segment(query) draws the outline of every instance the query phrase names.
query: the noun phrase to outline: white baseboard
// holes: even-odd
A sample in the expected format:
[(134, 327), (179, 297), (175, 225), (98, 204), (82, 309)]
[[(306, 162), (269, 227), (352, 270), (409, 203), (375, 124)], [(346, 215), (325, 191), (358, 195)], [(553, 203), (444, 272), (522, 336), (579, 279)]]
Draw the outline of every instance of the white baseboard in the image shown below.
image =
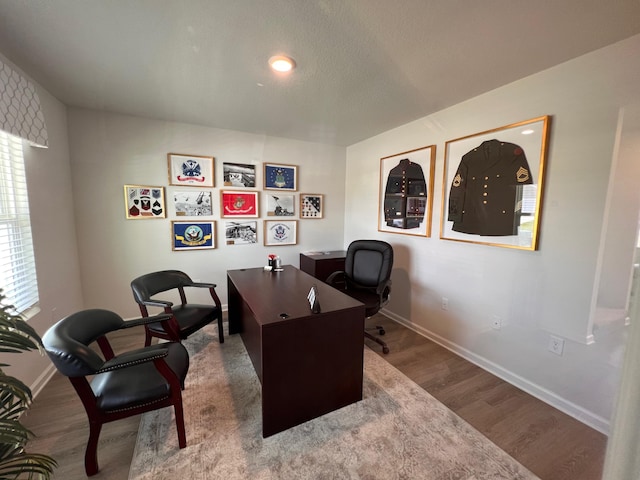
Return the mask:
[(522, 377), (497, 364), (462, 347), (424, 328), (414, 324), (390, 311), (384, 309), (380, 312), (395, 321), (451, 351), (461, 357), (491, 373), (555, 408), (602, 433), (608, 436), (610, 429), (610, 424), (609, 420), (593, 413)]
[(35, 399), (55, 373), (56, 369), (54, 365), (51, 362), (48, 366), (40, 375), (30, 387), (34, 399)]

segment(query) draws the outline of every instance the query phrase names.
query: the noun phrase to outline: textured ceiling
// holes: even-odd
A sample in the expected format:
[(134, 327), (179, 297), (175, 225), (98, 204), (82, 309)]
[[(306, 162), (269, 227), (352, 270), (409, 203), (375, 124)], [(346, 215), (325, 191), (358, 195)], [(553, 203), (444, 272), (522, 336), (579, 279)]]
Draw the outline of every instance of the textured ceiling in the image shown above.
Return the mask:
[[(191, 0), (0, 0), (0, 51), (67, 105), (305, 140), (348, 145), (442, 109), (593, 50), (640, 33), (640, 0), (623, 0)], [(268, 70), (268, 57), (284, 53), (294, 57), (299, 67), (289, 76), (275, 76)]]

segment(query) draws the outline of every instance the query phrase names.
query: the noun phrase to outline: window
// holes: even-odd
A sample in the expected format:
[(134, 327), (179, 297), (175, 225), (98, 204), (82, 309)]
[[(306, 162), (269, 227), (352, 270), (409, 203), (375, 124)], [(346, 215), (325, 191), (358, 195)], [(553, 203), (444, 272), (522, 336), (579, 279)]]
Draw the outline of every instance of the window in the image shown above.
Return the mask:
[(37, 282), (30, 221), (27, 187), (22, 146), (22, 139), (0, 131), (0, 285), (8, 303), (13, 304), (18, 312), (23, 312), (38, 302)]

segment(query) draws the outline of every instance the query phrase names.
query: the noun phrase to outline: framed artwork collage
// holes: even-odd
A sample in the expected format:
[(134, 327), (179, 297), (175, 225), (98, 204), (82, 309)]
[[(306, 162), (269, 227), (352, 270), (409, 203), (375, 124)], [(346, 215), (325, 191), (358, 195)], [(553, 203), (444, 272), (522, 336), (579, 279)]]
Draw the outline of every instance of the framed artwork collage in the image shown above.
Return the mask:
[(164, 219), (169, 218), (168, 209), (176, 216), (170, 222), (170, 234), (172, 250), (179, 251), (210, 249), (218, 248), (217, 235), (217, 221), (221, 223), (224, 230), (224, 245), (233, 246), (238, 245), (257, 244), (261, 226), (264, 246), (297, 245), (298, 219), (324, 219), (324, 193), (298, 193), (298, 165), (267, 163), (262, 164), (263, 189), (257, 190), (257, 164), (224, 162), (222, 166), (222, 179), (218, 198), (214, 197), (215, 179), (215, 158), (211, 156), (167, 153), (168, 187), (147, 185), (124, 185), (125, 214), (127, 220)]
[[(550, 116), (542, 116), (446, 141), (444, 151), (440, 229), (440, 239), (526, 250), (537, 250), (542, 202), (545, 163), (548, 143)], [(435, 144), (380, 158), (380, 172), (378, 222), (378, 232), (431, 237), (436, 150)]]

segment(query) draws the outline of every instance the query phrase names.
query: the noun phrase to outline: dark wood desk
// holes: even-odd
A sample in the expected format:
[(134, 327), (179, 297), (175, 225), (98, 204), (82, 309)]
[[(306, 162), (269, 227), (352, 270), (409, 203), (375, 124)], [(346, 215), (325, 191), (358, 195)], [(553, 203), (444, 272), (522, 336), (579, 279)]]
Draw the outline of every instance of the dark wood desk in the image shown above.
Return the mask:
[[(263, 437), (269, 436), (362, 399), (364, 330), (365, 309), (363, 304), (290, 265), (285, 265), (283, 272), (269, 272), (259, 268), (227, 271), (229, 334), (240, 333), (262, 386)], [(317, 286), (322, 313), (312, 314), (306, 295), (313, 285)]]
[(339, 251), (313, 252), (300, 253), (299, 260), (301, 270), (315, 277), (324, 282), (330, 274), (336, 271), (343, 271), (345, 263), (346, 251), (340, 249)]

